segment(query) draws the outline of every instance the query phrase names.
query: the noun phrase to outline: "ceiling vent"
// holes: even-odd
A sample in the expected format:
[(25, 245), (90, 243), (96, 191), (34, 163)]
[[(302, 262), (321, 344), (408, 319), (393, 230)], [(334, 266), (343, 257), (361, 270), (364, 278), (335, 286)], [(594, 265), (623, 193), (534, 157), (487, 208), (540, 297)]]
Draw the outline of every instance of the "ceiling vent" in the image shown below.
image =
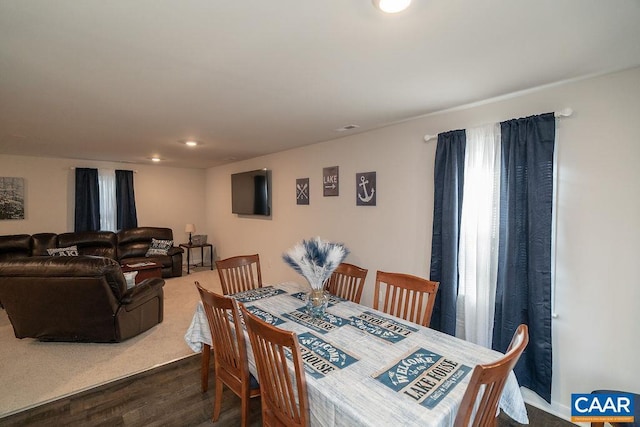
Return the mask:
[(335, 131), (340, 132), (351, 130), (359, 128), (359, 126), (354, 124), (349, 124), (351, 125), (346, 125), (340, 128), (336, 129), (335, 130)]

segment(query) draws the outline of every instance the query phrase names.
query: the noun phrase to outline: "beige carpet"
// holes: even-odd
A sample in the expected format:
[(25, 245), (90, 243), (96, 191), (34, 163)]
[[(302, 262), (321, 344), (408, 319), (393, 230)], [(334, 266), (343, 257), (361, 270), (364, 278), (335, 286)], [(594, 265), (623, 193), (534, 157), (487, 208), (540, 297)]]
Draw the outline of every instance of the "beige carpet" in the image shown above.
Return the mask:
[(143, 334), (121, 343), (111, 344), (76, 343), (47, 343), (29, 339), (16, 339), (5, 310), (0, 310), (0, 418), (27, 408), (162, 365), (194, 354), (186, 344), (183, 337), (191, 321), (199, 296), (193, 283), (196, 279), (205, 287), (221, 293), (217, 271), (198, 269), (197, 272), (178, 278), (167, 279), (164, 288), (164, 321)]

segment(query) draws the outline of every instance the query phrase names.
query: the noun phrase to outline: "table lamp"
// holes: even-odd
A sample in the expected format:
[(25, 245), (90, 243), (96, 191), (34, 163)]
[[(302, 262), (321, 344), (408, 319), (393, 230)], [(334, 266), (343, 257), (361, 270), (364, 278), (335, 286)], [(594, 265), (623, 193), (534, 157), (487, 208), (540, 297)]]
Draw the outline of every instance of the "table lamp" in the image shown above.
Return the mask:
[(192, 245), (192, 232), (193, 234), (196, 230), (196, 229), (194, 224), (186, 224), (185, 231), (189, 233), (189, 245)]

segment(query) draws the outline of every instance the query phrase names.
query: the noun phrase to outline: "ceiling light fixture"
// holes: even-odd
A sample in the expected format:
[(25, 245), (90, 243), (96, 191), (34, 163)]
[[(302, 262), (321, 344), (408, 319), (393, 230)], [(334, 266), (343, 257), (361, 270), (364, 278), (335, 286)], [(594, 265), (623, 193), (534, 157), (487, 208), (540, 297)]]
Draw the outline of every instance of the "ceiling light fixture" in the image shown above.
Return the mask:
[(198, 142), (194, 140), (188, 140), (183, 143), (186, 145), (192, 147), (194, 147), (198, 145)]
[(154, 162), (159, 162), (162, 160), (159, 157), (155, 156), (156, 157), (152, 157), (151, 160)]
[(406, 9), (410, 4), (412, 0), (372, 0), (375, 7), (382, 11), (386, 13), (395, 13), (400, 12)]

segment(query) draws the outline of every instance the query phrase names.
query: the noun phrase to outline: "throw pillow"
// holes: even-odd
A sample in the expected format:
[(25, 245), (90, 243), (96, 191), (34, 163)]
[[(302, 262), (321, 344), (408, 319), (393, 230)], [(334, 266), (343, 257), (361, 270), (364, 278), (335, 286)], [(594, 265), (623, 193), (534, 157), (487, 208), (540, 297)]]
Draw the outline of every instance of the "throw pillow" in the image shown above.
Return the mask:
[(71, 246), (62, 248), (51, 248), (47, 249), (48, 255), (51, 256), (60, 256), (58, 257), (67, 256), (77, 256), (79, 255), (78, 250), (76, 245)]
[(153, 238), (151, 244), (145, 256), (148, 257), (160, 255), (167, 255), (169, 250), (173, 245), (173, 240), (160, 240)]

